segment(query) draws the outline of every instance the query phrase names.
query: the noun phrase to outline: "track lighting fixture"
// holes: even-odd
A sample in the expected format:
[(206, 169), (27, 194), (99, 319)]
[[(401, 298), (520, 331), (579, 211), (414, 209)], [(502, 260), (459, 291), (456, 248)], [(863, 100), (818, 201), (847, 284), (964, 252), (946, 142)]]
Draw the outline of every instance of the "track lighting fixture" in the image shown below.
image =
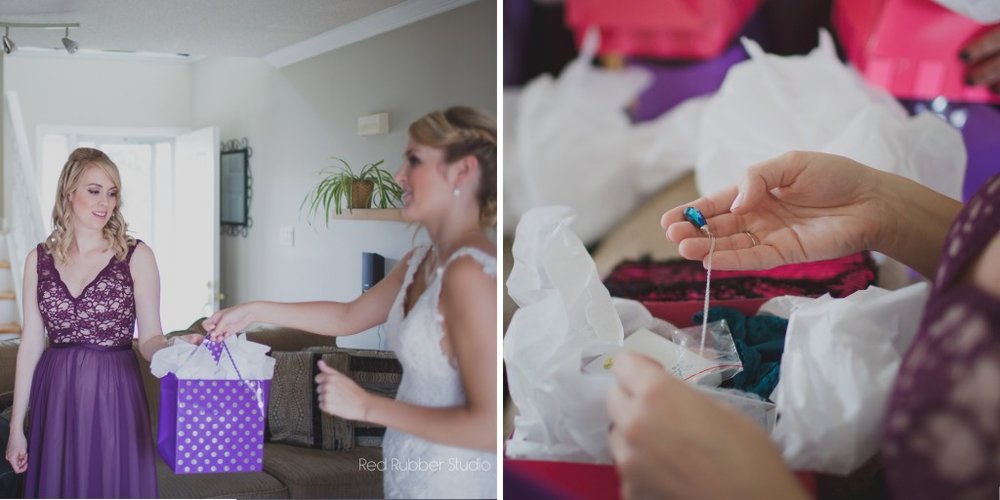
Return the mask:
[(2, 39), (3, 49), (6, 54), (10, 54), (15, 51), (17, 47), (13, 40), (9, 36), (9, 25), (5, 29), (5, 34)]
[(65, 35), (62, 39), (62, 43), (65, 49), (68, 53), (73, 54), (77, 52), (79, 48), (79, 43), (69, 38), (69, 28), (79, 28), (79, 23), (16, 23), (0, 22), (0, 27), (5, 27), (5, 34), (3, 37), (3, 49), (6, 54), (12, 54), (17, 48), (17, 46), (12, 38), (10, 38), (10, 28), (56, 29), (63, 28)]
[(69, 38), (69, 27), (65, 27), (65, 35), (62, 39), (63, 44), (68, 53), (72, 54), (76, 53), (80, 45), (75, 41)]

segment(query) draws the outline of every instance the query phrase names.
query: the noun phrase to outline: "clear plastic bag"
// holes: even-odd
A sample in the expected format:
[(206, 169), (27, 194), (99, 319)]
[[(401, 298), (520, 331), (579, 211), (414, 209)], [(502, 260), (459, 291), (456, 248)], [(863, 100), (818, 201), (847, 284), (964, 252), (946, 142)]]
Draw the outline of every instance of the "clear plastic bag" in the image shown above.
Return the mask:
[(709, 322), (703, 345), (702, 341), (702, 325), (678, 329), (673, 332), (672, 341), (692, 354), (708, 361), (710, 365), (698, 370), (689, 370), (692, 362), (683, 357), (679, 360), (672, 373), (685, 381), (707, 386), (715, 387), (742, 371), (743, 367), (730, 331), (726, 321)]
[[(709, 323), (704, 349), (701, 345), (701, 326), (680, 329), (672, 328), (655, 331), (645, 328), (641, 328), (626, 334), (622, 347), (585, 361), (582, 372), (590, 374), (609, 372), (614, 363), (614, 358), (622, 352), (633, 352), (647, 356), (658, 362), (664, 369), (683, 381), (701, 386), (716, 387), (742, 370), (742, 364), (727, 325), (724, 321)], [(663, 325), (670, 325), (662, 321)]]
[(736, 410), (749, 418), (770, 434), (776, 424), (776, 405), (762, 399), (755, 394), (732, 389), (698, 386), (699, 391), (708, 396)]

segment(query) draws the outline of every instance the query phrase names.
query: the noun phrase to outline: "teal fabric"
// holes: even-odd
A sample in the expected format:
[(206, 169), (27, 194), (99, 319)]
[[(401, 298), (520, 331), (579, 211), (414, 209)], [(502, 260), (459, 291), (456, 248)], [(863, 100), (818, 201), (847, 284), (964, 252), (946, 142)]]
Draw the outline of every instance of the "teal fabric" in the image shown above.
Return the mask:
[[(709, 309), (709, 322), (725, 320), (728, 325), (744, 369), (731, 379), (723, 383), (722, 386), (756, 394), (764, 399), (769, 399), (779, 379), (781, 357), (784, 347), (784, 340), (788, 322), (786, 319), (767, 314), (749, 317), (734, 309), (723, 307), (714, 307)], [(697, 312), (692, 319), (697, 326), (702, 323), (703, 312)]]

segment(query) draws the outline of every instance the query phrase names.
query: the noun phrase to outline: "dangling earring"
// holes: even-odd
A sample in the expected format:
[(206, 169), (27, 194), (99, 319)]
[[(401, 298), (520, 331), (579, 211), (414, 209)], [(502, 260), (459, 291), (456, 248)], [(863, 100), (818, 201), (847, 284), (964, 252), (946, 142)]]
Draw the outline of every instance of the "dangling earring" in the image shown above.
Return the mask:
[(458, 198), (460, 195), (460, 190), (459, 188), (455, 188), (452, 193), (452, 194), (454, 198)]

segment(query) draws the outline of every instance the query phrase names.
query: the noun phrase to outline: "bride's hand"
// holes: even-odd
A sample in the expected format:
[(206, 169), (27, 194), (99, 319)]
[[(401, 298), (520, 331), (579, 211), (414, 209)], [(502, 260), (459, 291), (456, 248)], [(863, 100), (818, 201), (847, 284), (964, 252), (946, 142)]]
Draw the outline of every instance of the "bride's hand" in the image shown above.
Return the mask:
[(353, 420), (365, 420), (368, 412), (369, 402), (372, 396), (348, 376), (328, 366), (322, 360), (317, 363), (321, 373), (315, 377), (319, 399), (319, 406), (322, 411), (343, 418)]
[(202, 322), (202, 326), (206, 331), (210, 340), (218, 342), (223, 340), (242, 331), (248, 326), (254, 322), (253, 307), (253, 303), (251, 302), (220, 310)]

